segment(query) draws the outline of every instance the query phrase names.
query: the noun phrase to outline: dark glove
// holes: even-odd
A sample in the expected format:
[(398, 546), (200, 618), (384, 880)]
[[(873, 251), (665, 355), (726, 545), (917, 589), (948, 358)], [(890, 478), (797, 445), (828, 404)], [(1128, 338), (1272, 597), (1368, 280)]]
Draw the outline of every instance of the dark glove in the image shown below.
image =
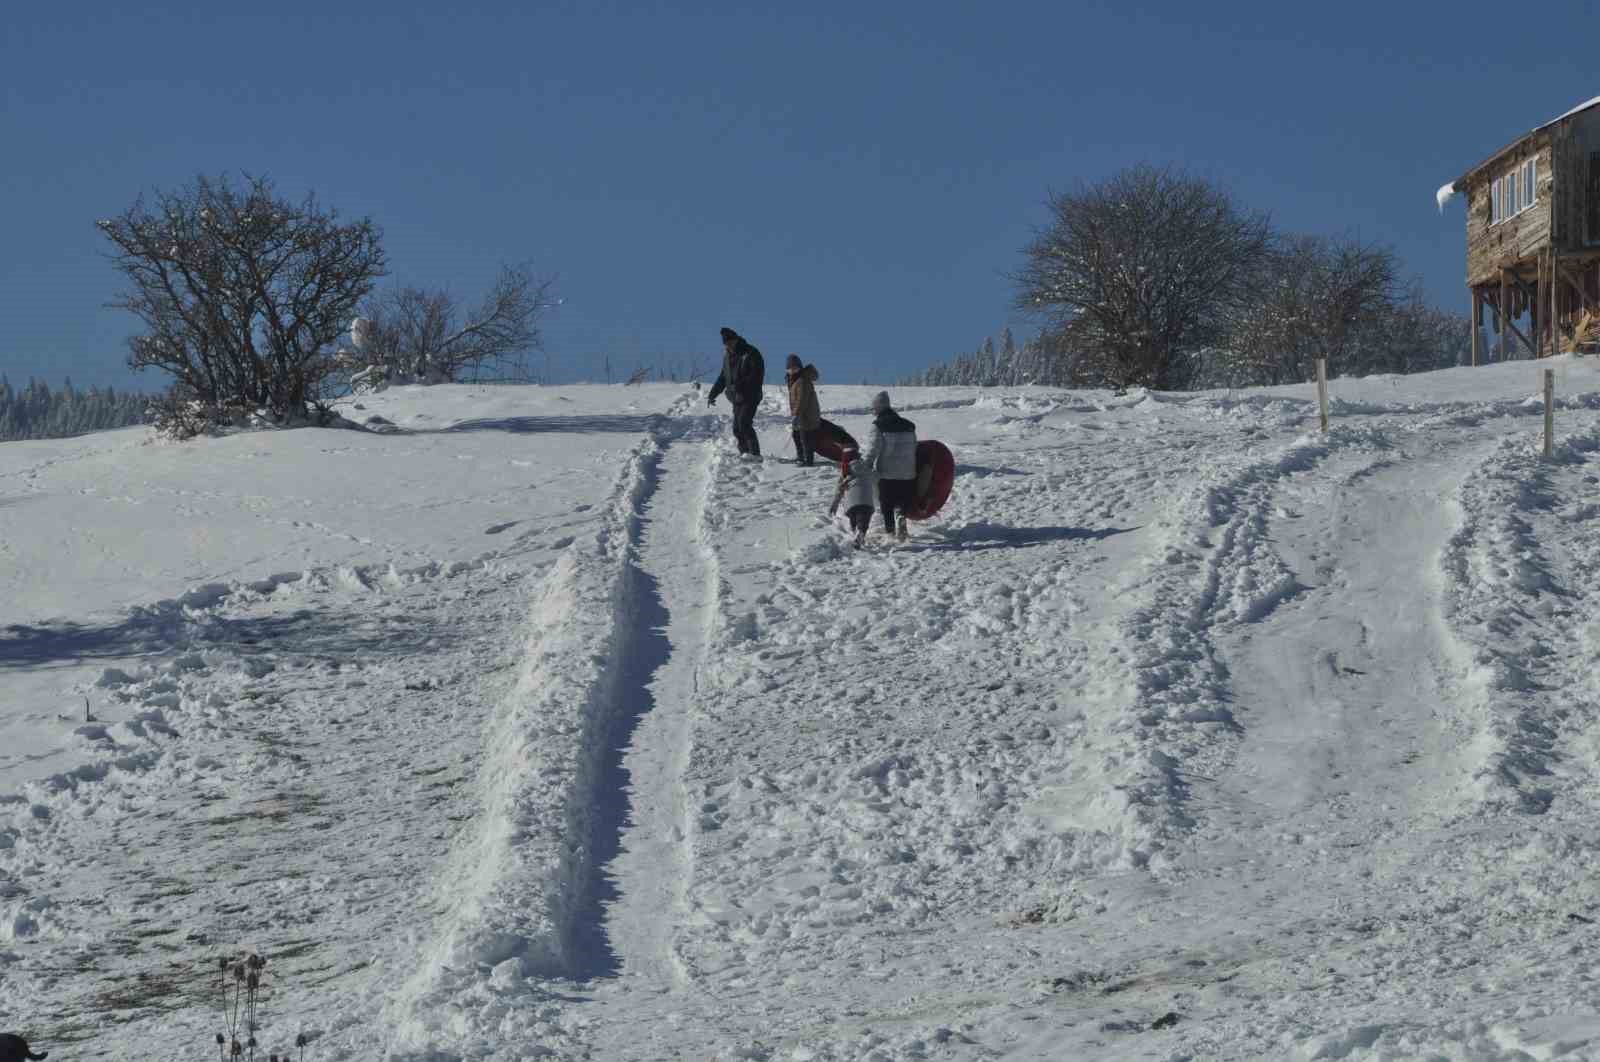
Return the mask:
[(708, 406), (714, 406), (715, 400), (715, 396), (708, 396), (707, 403)]

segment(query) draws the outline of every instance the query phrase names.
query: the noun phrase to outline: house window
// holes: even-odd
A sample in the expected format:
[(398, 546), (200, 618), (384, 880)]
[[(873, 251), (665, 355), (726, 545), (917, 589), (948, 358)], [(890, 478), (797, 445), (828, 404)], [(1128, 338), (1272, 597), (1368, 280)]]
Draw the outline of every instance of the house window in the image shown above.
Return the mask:
[(1512, 172), (1491, 182), (1491, 202), (1490, 207), (1491, 225), (1504, 221), (1532, 207), (1537, 201), (1537, 161), (1530, 159), (1518, 165)]

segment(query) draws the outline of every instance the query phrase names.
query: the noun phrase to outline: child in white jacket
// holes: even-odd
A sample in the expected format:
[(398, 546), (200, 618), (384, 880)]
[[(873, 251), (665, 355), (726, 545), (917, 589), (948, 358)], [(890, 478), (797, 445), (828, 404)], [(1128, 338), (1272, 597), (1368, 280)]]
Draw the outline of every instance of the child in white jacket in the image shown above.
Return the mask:
[(836, 513), (842, 501), (854, 538), (854, 546), (859, 549), (864, 545), (877, 499), (877, 476), (860, 458), (856, 450), (846, 450), (840, 465), (840, 482), (830, 514)]

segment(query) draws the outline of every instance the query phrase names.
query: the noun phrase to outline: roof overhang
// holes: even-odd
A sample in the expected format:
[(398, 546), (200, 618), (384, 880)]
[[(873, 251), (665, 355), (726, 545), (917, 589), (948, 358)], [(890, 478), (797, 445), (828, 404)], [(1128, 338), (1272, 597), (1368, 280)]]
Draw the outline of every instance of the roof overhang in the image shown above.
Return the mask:
[(1531, 138), (1559, 123), (1580, 113), (1600, 105), (1600, 95), (1573, 108), (1561, 115), (1536, 127), (1528, 133), (1521, 136), (1494, 153), (1467, 171), (1453, 183), (1455, 187), (1462, 188), (1483, 170), (1499, 161)]

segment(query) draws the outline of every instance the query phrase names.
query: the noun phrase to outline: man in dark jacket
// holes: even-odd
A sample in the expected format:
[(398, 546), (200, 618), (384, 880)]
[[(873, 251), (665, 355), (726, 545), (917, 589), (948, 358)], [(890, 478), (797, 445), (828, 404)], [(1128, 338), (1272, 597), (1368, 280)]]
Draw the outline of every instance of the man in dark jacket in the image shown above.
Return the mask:
[(718, 395), (726, 389), (733, 411), (733, 433), (740, 453), (760, 456), (760, 444), (752, 422), (761, 401), (764, 382), (764, 360), (759, 350), (729, 328), (723, 327), (720, 331), (725, 350), (722, 371), (712, 386), (708, 398), (708, 405), (713, 405)]
[[(878, 483), (878, 496), (886, 533), (893, 533), (901, 542), (907, 538), (905, 511), (916, 501), (916, 458), (917, 442), (914, 424), (893, 411), (888, 393), (881, 390), (872, 400), (874, 418), (871, 439), (867, 450), (860, 460), (865, 469), (876, 475)], [(895, 514), (898, 509), (898, 523)]]

